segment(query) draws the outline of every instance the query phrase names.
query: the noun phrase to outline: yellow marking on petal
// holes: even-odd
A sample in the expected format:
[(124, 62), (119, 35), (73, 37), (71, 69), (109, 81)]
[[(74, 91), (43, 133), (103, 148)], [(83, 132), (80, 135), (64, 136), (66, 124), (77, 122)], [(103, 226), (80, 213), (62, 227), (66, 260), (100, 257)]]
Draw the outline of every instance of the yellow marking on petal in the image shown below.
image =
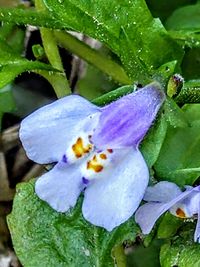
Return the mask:
[(94, 155), (92, 159), (93, 160), (88, 161), (87, 164), (87, 168), (88, 170), (92, 169), (93, 171), (98, 173), (102, 171), (103, 170), (103, 166), (100, 164), (98, 162), (96, 155)]
[(102, 153), (99, 155), (101, 159), (106, 160), (107, 158), (106, 154)]
[(92, 145), (91, 144), (87, 144), (87, 146), (85, 146), (83, 145), (83, 141), (81, 137), (79, 137), (76, 142), (76, 143), (72, 145), (72, 149), (77, 159), (78, 158), (79, 158), (83, 156), (84, 154), (89, 153), (92, 148)]
[(176, 215), (180, 218), (186, 218), (185, 212), (180, 208), (179, 207), (176, 211)]

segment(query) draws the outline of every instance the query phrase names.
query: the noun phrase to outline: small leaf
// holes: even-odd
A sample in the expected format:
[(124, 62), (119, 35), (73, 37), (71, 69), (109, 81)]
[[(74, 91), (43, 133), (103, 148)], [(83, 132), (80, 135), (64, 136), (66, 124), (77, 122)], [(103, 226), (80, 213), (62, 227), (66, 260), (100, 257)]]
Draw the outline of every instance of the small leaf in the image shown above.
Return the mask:
[(148, 166), (151, 167), (153, 166), (156, 161), (158, 157), (164, 140), (167, 130), (167, 123), (165, 118), (164, 115), (161, 115), (160, 117), (155, 123), (143, 141), (140, 148), (146, 161)]
[(111, 256), (112, 248), (116, 245), (120, 244), (125, 240), (133, 241), (136, 235), (139, 230), (133, 220), (131, 219), (117, 228), (110, 232), (92, 225), (84, 220), (81, 213), (81, 199), (73, 210), (65, 214), (58, 213), (51, 208), (44, 202), (39, 199), (34, 192), (34, 181), (28, 183), (24, 183), (18, 186), (17, 193), (14, 200), (14, 204), (12, 212), (8, 217), (8, 222), (11, 233), (14, 246), (17, 254), (24, 267), (36, 267), (47, 266), (51, 267), (80, 266), (114, 267), (114, 262)]
[(162, 218), (162, 219), (158, 227), (157, 232), (157, 237), (160, 238), (169, 238), (174, 236), (177, 233), (178, 227), (179, 229), (183, 222), (183, 220), (176, 217), (169, 213), (166, 213)]
[(165, 86), (171, 76), (176, 72), (177, 66), (177, 61), (175, 60), (173, 61), (171, 61), (164, 64), (159, 67), (155, 72), (153, 76), (154, 79), (158, 81)]

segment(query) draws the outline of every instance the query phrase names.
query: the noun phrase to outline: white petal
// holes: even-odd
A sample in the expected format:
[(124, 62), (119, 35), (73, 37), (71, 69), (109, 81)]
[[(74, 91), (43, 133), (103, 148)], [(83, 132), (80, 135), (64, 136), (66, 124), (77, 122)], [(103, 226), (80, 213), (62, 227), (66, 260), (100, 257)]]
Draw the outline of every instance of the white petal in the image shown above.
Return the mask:
[(166, 181), (162, 181), (153, 186), (148, 187), (146, 191), (143, 199), (146, 201), (165, 202), (167, 202), (171, 200), (182, 193), (182, 192), (178, 186), (174, 183)]
[(98, 118), (90, 115), (99, 113), (100, 109), (83, 98), (77, 95), (71, 95), (58, 100), (50, 104), (39, 109), (24, 119), (21, 124), (20, 133), (20, 138), (24, 148), (29, 158), (36, 162), (43, 164), (47, 163), (56, 162), (60, 160), (74, 136), (79, 134), (81, 127), (85, 128), (81, 130), (87, 130), (88, 126), (92, 127), (96, 125)]
[(53, 169), (42, 176), (36, 181), (35, 187), (35, 191), (39, 198), (45, 201), (54, 209), (59, 212), (66, 212), (70, 207), (74, 207), (76, 203), (78, 197), (83, 188), (82, 182), (81, 175), (79, 171), (79, 166), (76, 164), (70, 165), (62, 163), (58, 163)]
[(106, 170), (103, 178), (100, 179), (93, 182), (86, 190), (82, 209), (84, 218), (95, 225), (103, 227), (109, 231), (129, 219), (134, 213), (143, 197), (146, 188), (148, 184), (149, 174), (146, 164), (141, 154), (138, 150), (130, 149), (124, 158), (123, 151), (122, 152), (122, 156), (118, 165)]

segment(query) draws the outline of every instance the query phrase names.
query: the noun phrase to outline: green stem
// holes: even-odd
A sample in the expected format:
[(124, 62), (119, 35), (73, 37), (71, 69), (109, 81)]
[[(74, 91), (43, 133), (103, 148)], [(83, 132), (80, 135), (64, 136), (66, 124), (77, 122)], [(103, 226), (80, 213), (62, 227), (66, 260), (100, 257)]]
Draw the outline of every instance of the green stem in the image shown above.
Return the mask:
[[(110, 103), (110, 102), (114, 101), (123, 96), (131, 93), (135, 91), (136, 90), (136, 86), (133, 84), (134, 85), (129, 85), (123, 86), (119, 88), (109, 92), (99, 97), (94, 99), (92, 102), (94, 104), (100, 106), (105, 106), (105, 105)], [(160, 83), (156, 82), (152, 82), (151, 85), (160, 89), (161, 87)]]
[[(52, 77), (48, 77), (48, 71), (44, 76), (42, 71), (41, 74), (48, 80), (52, 83), (53, 81), (52, 85), (58, 98), (65, 96), (71, 93), (70, 87), (66, 77), (64, 71), (62, 63), (57, 45), (53, 32), (49, 29), (41, 27), (40, 29), (41, 35), (42, 40), (45, 53), (49, 61), (54, 68), (59, 70), (61, 72), (59, 73), (55, 73), (53, 79)], [(35, 5), (37, 10), (40, 11), (45, 11), (45, 7), (42, 0), (35, 0)]]
[(183, 105), (187, 103), (200, 103), (200, 80), (190, 80), (192, 81), (185, 82), (184, 86), (177, 97), (176, 96), (175, 100), (179, 105)]
[(99, 106), (103, 106), (110, 103), (110, 102), (114, 101), (123, 96), (131, 93), (136, 89), (134, 85), (126, 85), (128, 86), (124, 86), (109, 92), (99, 97), (94, 99), (92, 102), (94, 104)]
[(122, 84), (131, 84), (131, 80), (130, 80), (122, 67), (118, 64), (112, 60), (99, 53), (99, 52), (77, 39), (77, 38), (66, 32), (65, 33), (60, 31), (54, 31), (54, 34), (57, 40), (60, 44), (61, 46), (75, 54), (89, 63), (93, 65), (111, 77), (118, 82)]
[(128, 266), (126, 264), (126, 259), (123, 246), (121, 245), (117, 245), (119, 246), (115, 246), (113, 249), (112, 254), (114, 257), (117, 267), (124, 267)]
[(63, 76), (63, 73), (49, 71), (43, 70), (35, 70), (32, 72), (34, 72), (42, 76), (50, 83), (54, 90), (58, 98), (59, 98), (63, 97), (67, 95), (66, 90), (63, 88), (66, 88), (66, 80)]

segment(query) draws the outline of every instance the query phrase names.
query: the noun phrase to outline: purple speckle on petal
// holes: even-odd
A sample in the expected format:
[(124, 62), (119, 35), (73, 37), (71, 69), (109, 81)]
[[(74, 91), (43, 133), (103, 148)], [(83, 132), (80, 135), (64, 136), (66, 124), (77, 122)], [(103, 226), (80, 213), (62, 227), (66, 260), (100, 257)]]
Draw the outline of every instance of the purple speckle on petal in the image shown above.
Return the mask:
[(88, 185), (89, 181), (89, 180), (84, 177), (82, 177), (82, 180), (83, 184)]
[(62, 158), (62, 160), (65, 164), (66, 163), (68, 162), (66, 154), (64, 154)]

